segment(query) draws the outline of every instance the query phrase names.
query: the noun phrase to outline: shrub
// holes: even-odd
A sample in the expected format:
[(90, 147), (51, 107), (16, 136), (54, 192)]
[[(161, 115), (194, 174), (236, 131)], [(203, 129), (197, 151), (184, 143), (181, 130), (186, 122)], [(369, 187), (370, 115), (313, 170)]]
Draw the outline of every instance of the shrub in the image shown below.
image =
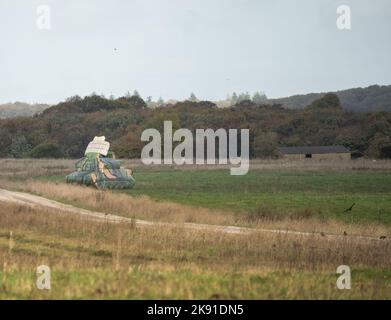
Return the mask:
[(28, 155), (33, 158), (59, 158), (63, 157), (63, 154), (61, 148), (56, 144), (47, 143), (43, 143), (38, 145), (31, 150)]

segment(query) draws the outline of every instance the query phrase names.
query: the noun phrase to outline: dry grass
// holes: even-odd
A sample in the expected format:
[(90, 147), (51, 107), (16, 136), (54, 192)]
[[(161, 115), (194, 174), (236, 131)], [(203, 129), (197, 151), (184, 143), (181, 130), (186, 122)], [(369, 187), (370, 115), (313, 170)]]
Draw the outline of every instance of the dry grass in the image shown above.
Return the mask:
[[(292, 159), (254, 159), (250, 160), (250, 170), (268, 170), (285, 169), (308, 170), (387, 170), (391, 170), (391, 160), (379, 160), (360, 158), (361, 159), (349, 160), (338, 160), (334, 161), (317, 159), (291, 160)], [(201, 168), (204, 170), (212, 170), (221, 169), (228, 170), (231, 166), (230, 164), (224, 165), (179, 165), (181, 166), (175, 165), (157, 165), (149, 166), (151, 169), (162, 170), (162, 168), (180, 170), (200, 170)], [(135, 168), (146, 167), (140, 160), (136, 159), (122, 161), (125, 167)]]
[[(391, 236), (391, 228), (377, 223), (347, 224), (335, 219), (320, 220), (305, 209), (288, 212), (279, 215), (274, 212), (270, 213), (267, 207), (259, 207), (256, 212), (240, 213), (232, 211), (202, 208), (163, 201), (156, 201), (146, 196), (133, 196), (110, 191), (102, 191), (82, 186), (67, 185), (63, 183), (44, 182), (32, 179), (39, 176), (65, 175), (72, 171), (74, 164), (74, 160), (63, 160), (1, 159), (0, 184), (1, 188), (23, 191), (93, 210), (146, 220), (181, 223), (182, 222), (191, 222), (211, 224), (246, 226), (260, 228), (279, 228), (277, 229), (340, 234), (346, 232), (351, 235)], [(341, 161), (336, 164), (322, 161), (311, 161), (309, 165), (302, 161), (289, 161), (283, 160), (252, 160), (251, 164), (254, 168), (261, 169), (292, 168), (305, 169), (331, 167), (341, 170), (345, 168), (369, 170), (391, 169), (391, 161), (374, 161), (366, 159), (345, 162)], [(139, 160), (125, 160), (124, 165), (133, 168), (139, 168), (143, 166)], [(192, 170), (200, 166), (173, 166), (169, 168)], [(156, 170), (160, 168), (168, 166), (157, 166)], [(155, 166), (149, 168), (155, 171)]]
[[(234, 235), (177, 228), (136, 228), (131, 224), (114, 225), (85, 220), (75, 215), (45, 208), (30, 208), (14, 204), (0, 203), (0, 298), (164, 298), (288, 299), (391, 298), (391, 241), (365, 241), (349, 236), (339, 240), (329, 237), (279, 235), (264, 233), (245, 235)], [(267, 208), (259, 208), (260, 212), (244, 214), (231, 211), (215, 210), (153, 200), (145, 196), (131, 196), (120, 193), (33, 179), (40, 176), (65, 175), (73, 170), (74, 160), (8, 160), (0, 160), (0, 188), (23, 191), (93, 210), (147, 220), (173, 222), (194, 222), (224, 225), (239, 225), (255, 227), (341, 234), (345, 231), (350, 235), (391, 236), (390, 227), (372, 223), (350, 225), (334, 219), (321, 220), (313, 218), (307, 211), (296, 211), (289, 215), (279, 216), (267, 212)], [(332, 170), (391, 170), (391, 162), (362, 160), (336, 164), (313, 162), (309, 165), (302, 162), (255, 160), (251, 165), (259, 169), (297, 168), (302, 170), (326, 168)], [(48, 264), (52, 270), (52, 291), (44, 292), (35, 288), (35, 269), (40, 264)], [(336, 269), (341, 264), (348, 264), (352, 270), (352, 290), (337, 290), (335, 284), (337, 278)], [(143, 167), (138, 161), (125, 161), (125, 166), (137, 169)], [(195, 170), (195, 166), (167, 167), (166, 169)]]
[[(225, 298), (391, 298), (390, 270), (391, 266), (391, 243), (387, 241), (361, 241), (348, 238), (342, 241), (328, 240), (317, 237), (294, 237), (268, 234), (236, 235), (177, 229), (136, 229), (129, 224), (114, 225), (84, 220), (76, 216), (47, 209), (32, 209), (13, 204), (0, 203), (0, 277), (2, 281), (1, 298)], [(48, 293), (35, 289), (35, 268), (43, 263), (52, 268), (52, 290)], [(348, 264), (353, 270), (352, 290), (342, 291), (335, 289), (336, 267), (342, 264)], [(10, 240), (10, 231), (12, 231), (12, 246)]]
[(0, 187), (32, 193), (62, 202), (71, 204), (91, 210), (114, 214), (132, 218), (154, 221), (180, 223), (189, 222), (222, 225), (244, 226), (258, 228), (290, 230), (312, 232), (322, 232), (341, 235), (346, 232), (350, 235), (384, 236), (391, 237), (391, 228), (383, 225), (371, 223), (349, 225), (338, 220), (334, 219), (320, 220), (307, 215), (305, 211), (298, 211), (291, 215), (280, 215), (277, 220), (274, 215), (263, 215), (258, 212), (245, 214), (183, 205), (170, 202), (157, 201), (145, 196), (139, 196), (133, 197), (125, 194), (108, 191), (102, 191), (92, 188), (61, 183), (46, 182), (31, 180), (20, 182), (16, 181), (0, 180)]
[[(391, 160), (375, 160), (362, 158), (362, 159), (347, 161), (337, 161), (333, 162), (313, 159), (309, 161), (290, 160), (284, 159), (275, 160), (255, 159), (250, 161), (250, 169), (259, 170), (293, 169), (300, 170), (365, 170), (372, 171), (391, 170)], [(29, 178), (40, 176), (46, 176), (62, 174), (67, 174), (73, 171), (75, 160), (67, 159), (0, 159), (0, 177), (7, 178), (12, 178), (16, 177)], [(206, 170), (214, 170), (219, 169), (228, 171), (231, 165), (180, 165), (160, 165), (146, 166), (138, 159), (127, 160), (121, 160), (125, 167), (134, 169), (147, 168), (150, 170), (160, 170), (164, 169), (171, 170), (197, 170), (201, 169)]]
[(16, 178), (21, 178), (25, 179), (40, 176), (54, 175), (63, 174), (65, 175), (74, 170), (74, 160), (58, 159), (0, 159), (0, 177), (9, 179)]

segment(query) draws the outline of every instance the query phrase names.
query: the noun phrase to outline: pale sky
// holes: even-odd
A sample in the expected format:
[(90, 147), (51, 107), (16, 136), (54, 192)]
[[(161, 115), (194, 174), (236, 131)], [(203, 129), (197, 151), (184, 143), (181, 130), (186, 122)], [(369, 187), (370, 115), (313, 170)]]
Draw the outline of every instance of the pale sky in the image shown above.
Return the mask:
[[(136, 88), (143, 97), (184, 99), (193, 91), (198, 98), (212, 100), (225, 98), (228, 92), (263, 91), (271, 98), (311, 92), (331, 91), (375, 84), (391, 84), (391, 1), (387, 0), (209, 0), (50, 0), (0, 0), (0, 103), (16, 101), (56, 103), (76, 94), (84, 96), (93, 93), (119, 96)], [(351, 30), (339, 30), (336, 25), (338, 5), (349, 5), (352, 13)], [(39, 5), (49, 5), (51, 30), (40, 30), (37, 26), (37, 9)]]

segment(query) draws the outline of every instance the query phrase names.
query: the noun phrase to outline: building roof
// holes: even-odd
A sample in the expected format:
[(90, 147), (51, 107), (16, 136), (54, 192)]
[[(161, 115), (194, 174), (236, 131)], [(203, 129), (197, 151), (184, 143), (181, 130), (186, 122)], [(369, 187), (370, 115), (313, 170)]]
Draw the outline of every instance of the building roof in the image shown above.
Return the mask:
[(315, 154), (336, 153), (350, 153), (350, 151), (345, 147), (341, 145), (337, 145), (335, 146), (311, 146), (289, 147), (281, 147), (280, 146), (279, 151), (284, 154)]

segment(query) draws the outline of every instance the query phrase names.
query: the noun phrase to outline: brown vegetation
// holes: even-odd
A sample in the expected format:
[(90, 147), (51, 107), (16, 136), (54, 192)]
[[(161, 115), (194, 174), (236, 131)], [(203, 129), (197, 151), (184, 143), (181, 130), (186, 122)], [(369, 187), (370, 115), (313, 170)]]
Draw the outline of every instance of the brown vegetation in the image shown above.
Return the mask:
[[(12, 204), (0, 203), (0, 275), (3, 285), (1, 297), (56, 298), (100, 298), (104, 297), (137, 298), (143, 297), (166, 298), (360, 298), (389, 298), (391, 293), (389, 280), (381, 270), (390, 270), (391, 242), (371, 241), (364, 242), (347, 238), (341, 241), (316, 237), (295, 237), (270, 234), (233, 235), (210, 232), (154, 228), (140, 229), (124, 224), (118, 225), (89, 221), (74, 215), (61, 215), (51, 209), (39, 208), (34, 209)], [(46, 293), (36, 289), (34, 273), (37, 265), (48, 264), (52, 270), (52, 291)], [(335, 283), (337, 276), (334, 271), (341, 264), (350, 265), (353, 271), (352, 290), (342, 291), (336, 289)]]
[[(254, 159), (250, 160), (250, 170), (277, 170), (282, 169), (309, 170), (331, 170), (378, 171), (391, 170), (391, 160), (378, 160), (361, 158), (361, 159), (346, 161), (325, 161), (313, 159), (305, 160), (275, 159)], [(65, 175), (74, 170), (74, 165), (76, 160), (64, 159), (0, 159), (0, 178), (21, 178), (26, 179), (40, 176)], [(136, 171), (140, 168), (148, 168), (148, 170), (200, 170), (200, 165), (159, 165), (147, 166), (142, 163), (140, 159), (122, 159), (123, 166)], [(230, 170), (231, 164), (225, 165), (203, 165), (201, 170), (214, 170), (218, 169), (225, 170)]]
[(330, 234), (341, 235), (346, 232), (350, 235), (373, 236), (377, 237), (382, 235), (391, 236), (391, 228), (377, 224), (360, 224), (350, 225), (334, 219), (320, 220), (312, 217), (304, 211), (296, 211), (292, 215), (282, 214), (277, 217), (275, 213), (261, 212), (238, 213), (231, 211), (223, 211), (184, 205), (170, 202), (153, 200), (146, 196), (137, 196), (133, 197), (125, 194), (108, 191), (103, 191), (88, 187), (70, 185), (63, 183), (57, 183), (29, 180), (22, 183), (0, 180), (0, 187), (28, 192), (66, 203), (73, 204), (80, 207), (105, 213), (113, 214), (131, 218), (153, 221), (176, 223), (183, 223), (188, 222), (219, 225), (245, 226), (255, 228), (289, 230), (318, 233), (323, 232)]

